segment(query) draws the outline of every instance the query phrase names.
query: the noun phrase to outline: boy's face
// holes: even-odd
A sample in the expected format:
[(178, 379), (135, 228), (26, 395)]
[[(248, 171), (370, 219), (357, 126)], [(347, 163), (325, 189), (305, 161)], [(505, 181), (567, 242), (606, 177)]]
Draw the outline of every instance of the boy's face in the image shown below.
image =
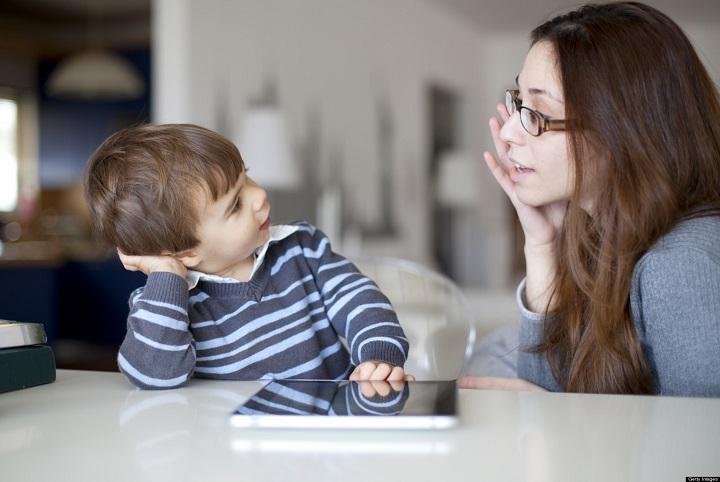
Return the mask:
[(195, 197), (200, 221), (196, 233), (200, 241), (199, 245), (192, 249), (193, 256), (183, 257), (183, 262), (189, 267), (208, 274), (238, 278), (248, 275), (254, 261), (252, 255), (256, 249), (268, 241), (270, 222), (270, 205), (267, 199), (267, 193), (243, 172), (234, 186), (223, 196), (213, 202), (203, 190)]

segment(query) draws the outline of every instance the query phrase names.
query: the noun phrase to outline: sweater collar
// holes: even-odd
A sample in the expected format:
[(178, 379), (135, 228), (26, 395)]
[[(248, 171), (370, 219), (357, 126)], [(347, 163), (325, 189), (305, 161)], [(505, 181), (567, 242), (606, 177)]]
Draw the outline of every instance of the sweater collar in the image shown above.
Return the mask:
[[(270, 239), (254, 252), (255, 260), (251, 271), (249, 284), (252, 284), (253, 280), (257, 271), (261, 267), (267, 253), (268, 248), (271, 243), (279, 241), (286, 238), (298, 230), (298, 226), (290, 225), (275, 225), (270, 227)], [(231, 283), (235, 284), (243, 282), (236, 279), (228, 277), (223, 277), (192, 270), (188, 270), (186, 280), (188, 284), (188, 290), (191, 290), (197, 286), (200, 281), (208, 281), (214, 283)]]

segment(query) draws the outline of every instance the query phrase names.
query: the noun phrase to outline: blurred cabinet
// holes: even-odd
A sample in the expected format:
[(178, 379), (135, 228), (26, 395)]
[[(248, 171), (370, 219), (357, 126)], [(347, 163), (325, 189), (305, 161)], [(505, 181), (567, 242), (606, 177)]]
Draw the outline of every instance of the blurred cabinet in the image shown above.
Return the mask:
[(58, 330), (58, 276), (62, 266), (50, 263), (34, 262), (25, 266), (17, 263), (0, 265), (0, 318), (17, 321), (43, 323), (49, 340), (56, 339)]
[(131, 291), (145, 283), (145, 277), (142, 273), (125, 271), (117, 259), (96, 261), (68, 261), (52, 263), (35, 262), (26, 264), (16, 262), (0, 265), (0, 318), (21, 321), (44, 323), (50, 342), (60, 339), (74, 339), (102, 345), (120, 345), (125, 333), (128, 310), (128, 297)]

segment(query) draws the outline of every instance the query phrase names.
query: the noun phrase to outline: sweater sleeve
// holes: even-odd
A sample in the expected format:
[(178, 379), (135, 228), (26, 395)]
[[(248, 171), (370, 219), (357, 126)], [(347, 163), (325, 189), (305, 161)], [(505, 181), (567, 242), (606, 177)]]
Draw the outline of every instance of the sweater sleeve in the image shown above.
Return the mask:
[(720, 259), (704, 249), (687, 244), (674, 246), (649, 252), (640, 262), (639, 278), (641, 310), (635, 316), (643, 346), (656, 380), (656, 392), (665, 395), (698, 396), (720, 396), (720, 296)]
[(195, 356), (194, 341), (190, 332), (187, 310), (188, 304), (188, 289), (186, 281), (179, 276), (166, 272), (150, 273), (145, 286), (133, 292), (129, 298), (130, 312), (128, 317), (127, 332), (118, 354), (118, 364), (120, 369), (135, 386), (146, 389), (161, 389), (181, 386), (191, 377), (195, 366)]
[(517, 303), (521, 314), (518, 355), (518, 377), (542, 387), (549, 391), (562, 391), (554, 377), (545, 353), (534, 353), (530, 350), (542, 341), (545, 319), (545, 315), (530, 311), (525, 300), (525, 280), (523, 279), (519, 285), (516, 294)]
[(381, 361), (394, 366), (403, 366), (407, 358), (409, 345), (398, 319), (390, 302), (373, 281), (361, 273), (354, 264), (332, 250), (329, 239), (319, 229), (307, 224), (301, 224), (298, 234), (303, 251), (314, 277), (331, 323), (338, 334), (347, 340), (352, 362), (356, 366), (365, 361)]

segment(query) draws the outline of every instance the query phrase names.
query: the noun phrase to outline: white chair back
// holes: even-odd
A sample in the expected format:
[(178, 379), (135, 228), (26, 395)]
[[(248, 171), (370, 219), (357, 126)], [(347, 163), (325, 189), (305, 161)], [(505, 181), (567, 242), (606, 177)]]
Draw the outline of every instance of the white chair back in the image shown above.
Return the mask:
[(462, 292), (452, 280), (422, 265), (410, 261), (394, 258), (366, 258), (354, 261), (360, 271), (375, 281), (392, 303), (410, 343), (410, 352), (405, 368), (406, 372), (415, 376), (417, 380), (452, 380), (459, 376), (464, 364), (471, 356), (475, 338), (474, 320)]

